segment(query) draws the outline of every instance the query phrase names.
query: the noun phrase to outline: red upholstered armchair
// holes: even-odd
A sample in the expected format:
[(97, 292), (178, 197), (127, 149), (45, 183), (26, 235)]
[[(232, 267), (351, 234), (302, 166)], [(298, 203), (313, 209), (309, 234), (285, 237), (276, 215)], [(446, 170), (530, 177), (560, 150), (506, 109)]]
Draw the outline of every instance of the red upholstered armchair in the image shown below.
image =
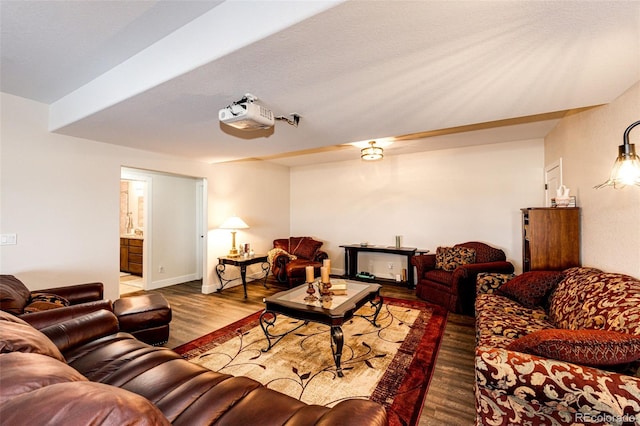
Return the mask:
[(268, 256), (272, 271), (277, 280), (282, 283), (286, 283), (291, 287), (305, 282), (305, 266), (314, 266), (316, 276), (320, 276), (320, 269), (323, 260), (328, 258), (328, 254), (320, 249), (323, 243), (310, 237), (291, 237), (283, 239), (277, 239), (273, 241), (274, 249), (269, 251)]
[(89, 313), (104, 309), (112, 311), (112, 304), (110, 300), (103, 299), (104, 288), (102, 283), (89, 283), (31, 291), (18, 279), (12, 275), (0, 275), (0, 310), (10, 313), (21, 318), (37, 328), (74, 318)]
[(450, 247), (438, 247), (435, 254), (420, 255), (412, 258), (412, 263), (417, 269), (416, 295), (420, 298), (442, 306), (453, 312), (474, 315), (475, 287), (477, 273), (484, 272), (513, 273), (514, 269), (513, 265), (506, 260), (506, 256), (503, 251), (480, 242), (467, 242)]

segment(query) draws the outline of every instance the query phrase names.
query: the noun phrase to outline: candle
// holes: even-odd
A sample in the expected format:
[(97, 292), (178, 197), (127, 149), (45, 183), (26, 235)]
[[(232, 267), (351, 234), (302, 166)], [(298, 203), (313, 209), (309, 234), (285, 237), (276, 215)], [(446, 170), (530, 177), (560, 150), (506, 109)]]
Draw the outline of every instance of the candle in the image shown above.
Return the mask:
[(305, 267), (306, 277), (306, 282), (309, 283), (314, 281), (314, 267), (312, 266), (307, 266)]
[(321, 270), (321, 279), (322, 283), (328, 283), (329, 281), (329, 272), (327, 267), (324, 266), (320, 268)]
[(330, 259), (324, 259), (323, 262), (323, 266), (327, 268), (328, 274), (332, 273), (331, 272), (331, 263)]

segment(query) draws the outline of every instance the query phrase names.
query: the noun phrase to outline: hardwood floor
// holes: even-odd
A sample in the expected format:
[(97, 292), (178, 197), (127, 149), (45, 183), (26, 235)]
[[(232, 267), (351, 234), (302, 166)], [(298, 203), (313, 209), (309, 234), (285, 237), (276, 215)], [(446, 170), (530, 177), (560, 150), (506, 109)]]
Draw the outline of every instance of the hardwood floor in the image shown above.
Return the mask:
[[(432, 378), (419, 422), (419, 426), (432, 425), (454, 425), (458, 426), (473, 425), (475, 421), (473, 386), (475, 378), (474, 371), (474, 318), (455, 314), (449, 314), (443, 338)], [(248, 298), (244, 299), (242, 286), (228, 287), (219, 293), (201, 294), (201, 281), (195, 281), (150, 291), (162, 294), (171, 303), (173, 315), (170, 338), (165, 346), (173, 348), (245, 317), (263, 308), (263, 298), (287, 288), (270, 279), (265, 289), (260, 283), (248, 283)], [(384, 285), (381, 294), (390, 297), (416, 300), (415, 291), (393, 285)], [(142, 291), (125, 295), (127, 296), (145, 293)]]

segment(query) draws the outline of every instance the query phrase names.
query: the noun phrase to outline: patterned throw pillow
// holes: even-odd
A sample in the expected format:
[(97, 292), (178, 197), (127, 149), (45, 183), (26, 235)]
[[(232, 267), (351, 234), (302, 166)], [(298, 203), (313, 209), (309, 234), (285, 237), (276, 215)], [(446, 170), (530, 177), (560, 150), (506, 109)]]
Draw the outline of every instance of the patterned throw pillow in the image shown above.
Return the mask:
[(515, 277), (515, 274), (493, 273), (482, 272), (477, 275), (476, 286), (476, 290), (477, 294), (492, 294), (498, 290), (502, 286), (507, 282)]
[(466, 264), (475, 263), (475, 258), (476, 254), (475, 249), (463, 247), (438, 247), (436, 251), (436, 269), (441, 269), (447, 271), (453, 271), (460, 266)]
[(507, 346), (508, 350), (526, 353), (558, 360), (590, 366), (601, 366), (626, 364), (640, 359), (640, 336), (606, 330), (585, 329), (581, 330), (547, 329), (531, 333), (512, 342)]
[(500, 287), (497, 291), (498, 294), (505, 296), (517, 302), (526, 307), (531, 308), (538, 306), (542, 306), (550, 293), (564, 277), (562, 271), (530, 271), (517, 276), (512, 279)]
[(640, 280), (631, 276), (617, 273), (596, 272), (593, 268), (577, 268), (565, 271), (565, 277), (553, 292), (549, 299), (549, 318), (556, 328), (577, 330), (582, 329), (606, 329), (640, 336)]
[(30, 302), (24, 309), (24, 313), (29, 313), (69, 306), (70, 302), (66, 299), (60, 296), (53, 294), (37, 292), (31, 293), (31, 298)]

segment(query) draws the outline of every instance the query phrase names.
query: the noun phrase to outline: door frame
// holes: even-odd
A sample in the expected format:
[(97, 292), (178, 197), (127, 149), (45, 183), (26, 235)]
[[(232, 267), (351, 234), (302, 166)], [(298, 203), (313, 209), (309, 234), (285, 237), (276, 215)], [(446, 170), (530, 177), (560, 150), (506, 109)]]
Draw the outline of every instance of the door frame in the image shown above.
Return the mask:
[(550, 182), (549, 176), (553, 174), (556, 170), (558, 171), (560, 186), (564, 185), (563, 184), (562, 156), (558, 160), (545, 166), (545, 207), (551, 207), (551, 198), (556, 195), (550, 195), (549, 181)]
[(209, 285), (207, 240), (208, 222), (208, 183), (206, 178), (184, 175), (161, 171), (138, 169), (133, 167), (121, 166), (121, 179), (145, 181), (144, 208), (145, 231), (143, 243), (143, 289), (148, 291), (152, 286), (151, 278), (152, 252), (152, 234), (151, 230), (153, 217), (152, 206), (152, 195), (153, 173), (158, 173), (166, 175), (174, 175), (178, 177), (186, 177), (196, 181), (196, 205), (194, 206), (196, 217), (195, 241), (196, 247), (196, 279), (202, 279), (202, 289), (206, 289)]
[(207, 222), (208, 214), (208, 182), (206, 178), (199, 178), (196, 184), (196, 234), (196, 268), (198, 275), (198, 279), (202, 279), (202, 289), (207, 288), (208, 284), (207, 261), (208, 251), (207, 234), (208, 226)]
[(143, 193), (144, 222), (143, 247), (143, 272), (142, 281), (143, 283), (142, 290), (148, 290), (150, 286), (149, 280), (151, 273), (150, 267), (152, 256), (152, 232), (146, 232), (152, 228), (152, 212), (150, 207), (152, 204), (152, 192), (153, 179), (151, 175), (145, 174), (143, 170), (138, 171), (125, 167), (121, 167), (121, 171), (120, 180), (127, 180), (141, 181), (145, 183)]

